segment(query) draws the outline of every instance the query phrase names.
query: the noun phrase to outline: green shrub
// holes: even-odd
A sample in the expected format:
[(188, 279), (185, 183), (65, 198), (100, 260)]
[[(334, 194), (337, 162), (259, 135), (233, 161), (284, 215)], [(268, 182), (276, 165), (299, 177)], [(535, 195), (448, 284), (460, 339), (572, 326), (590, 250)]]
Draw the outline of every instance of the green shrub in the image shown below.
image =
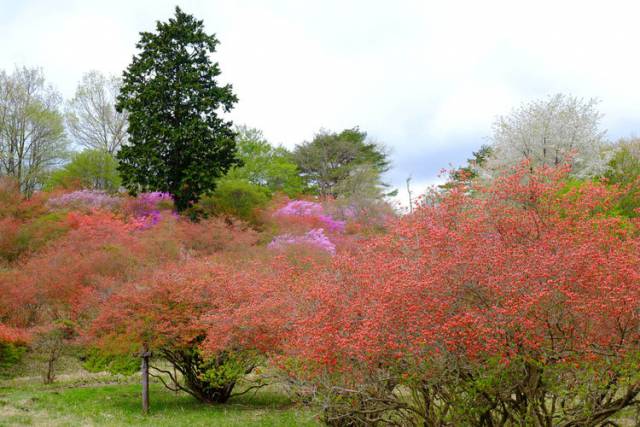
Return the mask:
[(32, 252), (41, 248), (50, 241), (58, 238), (65, 234), (69, 228), (64, 216), (59, 213), (49, 213), (23, 225), (19, 230), (16, 237), (16, 246), (15, 250), (18, 255), (27, 252)]
[(242, 179), (222, 179), (212, 196), (203, 196), (200, 201), (194, 208), (192, 214), (205, 217), (216, 216), (231, 216), (248, 222), (255, 225), (259, 223), (258, 209), (265, 207), (270, 198), (269, 191), (263, 187), (251, 183)]
[(130, 375), (136, 372), (140, 369), (140, 362), (139, 358), (129, 355), (117, 355), (105, 353), (106, 352), (93, 348), (88, 350), (84, 357), (83, 367), (90, 372), (109, 372), (113, 374), (117, 374)]
[(70, 189), (84, 188), (85, 189), (102, 190), (110, 192), (116, 192), (119, 188), (121, 184), (121, 179), (117, 170), (117, 160), (110, 153), (98, 150), (85, 150), (74, 155), (72, 161), (64, 166), (64, 167), (53, 172), (45, 184), (45, 189), (49, 190), (57, 188)]
[(51, 213), (39, 217), (29, 222), (23, 222), (16, 220), (4, 219), (0, 219), (0, 259), (10, 263), (19, 259), (23, 254), (36, 251), (46, 245), (47, 243), (60, 237), (68, 231), (69, 227), (63, 214), (58, 213)]
[(21, 345), (17, 345), (10, 343), (6, 343), (0, 342), (0, 378), (5, 377), (11, 376), (11, 368), (20, 362), (22, 358), (26, 351), (26, 347)]

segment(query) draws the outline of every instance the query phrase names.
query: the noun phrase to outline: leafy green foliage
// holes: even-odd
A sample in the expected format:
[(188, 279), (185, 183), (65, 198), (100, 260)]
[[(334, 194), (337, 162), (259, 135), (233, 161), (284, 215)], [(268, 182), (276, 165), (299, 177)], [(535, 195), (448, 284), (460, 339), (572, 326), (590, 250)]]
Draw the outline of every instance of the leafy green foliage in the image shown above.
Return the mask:
[(126, 354), (110, 354), (98, 349), (93, 348), (88, 350), (83, 365), (83, 367), (90, 372), (103, 372), (105, 371), (114, 374), (132, 375), (138, 371), (140, 367), (140, 359)]
[(453, 170), (449, 172), (449, 177), (447, 182), (440, 187), (444, 189), (449, 189), (461, 184), (467, 184), (472, 180), (479, 176), (479, 169), (486, 165), (487, 160), (490, 158), (493, 152), (493, 148), (488, 145), (484, 144), (477, 150), (472, 153), (472, 158), (467, 160), (467, 165)]
[(640, 140), (624, 141), (618, 143), (617, 149), (609, 163), (607, 171), (604, 176), (610, 183), (625, 186), (626, 190), (620, 199), (618, 206), (619, 214), (629, 217), (634, 217), (638, 216), (637, 208), (640, 208), (640, 187), (637, 182), (640, 176)]
[(282, 192), (291, 197), (299, 195), (304, 190), (304, 184), (297, 167), (292, 158), (291, 154), (283, 147), (274, 147), (266, 140), (260, 130), (243, 126), (237, 128), (238, 136), (236, 140), (237, 146), (237, 157), (242, 164), (233, 168), (227, 173), (227, 178), (236, 180), (243, 179), (253, 184), (267, 188), (271, 193)]
[(129, 114), (129, 143), (118, 152), (119, 170), (125, 187), (134, 194), (140, 191), (157, 191), (168, 192), (173, 196), (177, 210), (183, 211), (197, 201), (201, 194), (213, 191), (218, 178), (224, 175), (230, 167), (236, 163), (234, 133), (231, 122), (219, 117), (219, 110), (229, 112), (237, 101), (230, 85), (219, 86), (215, 78), (220, 75), (219, 65), (210, 60), (218, 42), (214, 35), (206, 34), (202, 22), (176, 8), (175, 17), (166, 22), (157, 22), (155, 33), (143, 32), (137, 46), (140, 51), (124, 73), (123, 83), (116, 107), (118, 111), (126, 110)]
[(72, 160), (62, 168), (53, 172), (49, 179), (45, 185), (45, 189), (63, 188), (64, 189), (75, 189), (80, 188), (113, 192), (117, 191), (121, 184), (121, 180), (117, 170), (118, 164), (114, 156), (105, 151), (97, 150), (87, 150), (74, 154)]
[(242, 179), (231, 179), (225, 178), (219, 182), (219, 184), (213, 195), (203, 197), (194, 209), (197, 215), (206, 217), (223, 215), (237, 218), (255, 224), (259, 221), (257, 210), (264, 207), (269, 202), (269, 194), (268, 190), (261, 186), (256, 185)]
[(346, 129), (339, 133), (331, 132), (323, 130), (316, 134), (313, 140), (296, 146), (293, 155), (294, 160), (310, 188), (322, 196), (338, 197), (340, 193), (339, 184), (346, 179), (363, 165), (369, 165), (378, 176), (376, 185), (380, 184), (380, 175), (388, 170), (391, 165), (387, 155), (381, 147), (375, 143), (367, 141), (367, 134), (356, 127), (351, 129)]
[(26, 347), (22, 345), (17, 345), (12, 343), (8, 343), (0, 342), (0, 378), (5, 376), (9, 376), (11, 367), (19, 363), (26, 351)]
[(236, 385), (241, 379), (254, 370), (259, 359), (253, 351), (223, 351), (215, 353), (206, 353), (196, 345), (178, 349), (163, 348), (158, 351), (161, 356), (172, 364), (174, 368), (182, 374), (185, 385), (179, 384), (179, 380), (168, 371), (152, 366), (153, 370), (167, 374), (171, 377), (174, 386), (164, 383), (169, 389), (185, 391), (204, 403), (225, 403), (232, 397), (232, 393)]

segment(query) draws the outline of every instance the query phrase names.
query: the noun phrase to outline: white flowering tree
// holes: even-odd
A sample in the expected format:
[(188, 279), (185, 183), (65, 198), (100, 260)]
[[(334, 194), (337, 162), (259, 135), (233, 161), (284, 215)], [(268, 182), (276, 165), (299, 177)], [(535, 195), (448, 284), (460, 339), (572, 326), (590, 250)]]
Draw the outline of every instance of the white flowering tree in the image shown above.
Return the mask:
[(572, 96), (558, 94), (547, 98), (527, 103), (513, 111), (508, 115), (499, 117), (494, 124), (492, 147), (493, 154), (486, 165), (487, 170), (493, 174), (509, 168), (527, 159), (532, 167), (543, 166), (557, 166), (569, 161), (572, 166), (572, 173), (579, 177), (597, 176), (603, 173), (607, 166), (607, 156), (605, 140), (605, 131), (600, 130), (599, 126), (602, 116), (597, 109), (598, 100), (594, 99), (585, 100)]

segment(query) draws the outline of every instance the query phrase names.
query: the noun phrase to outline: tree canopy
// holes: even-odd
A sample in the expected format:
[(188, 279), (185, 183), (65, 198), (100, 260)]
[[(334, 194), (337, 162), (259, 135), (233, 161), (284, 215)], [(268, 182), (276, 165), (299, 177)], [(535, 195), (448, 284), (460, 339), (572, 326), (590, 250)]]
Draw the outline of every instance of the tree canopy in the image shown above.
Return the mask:
[(240, 125), (237, 129), (237, 157), (241, 164), (232, 168), (228, 173), (226, 178), (237, 180), (242, 178), (253, 184), (267, 188), (271, 193), (282, 192), (293, 198), (303, 192), (303, 181), (289, 151), (282, 146), (274, 147), (264, 137), (261, 130)]
[(316, 134), (312, 141), (307, 141), (295, 147), (293, 157), (308, 185), (316, 191), (322, 197), (330, 196), (335, 197), (339, 196), (340, 183), (347, 179), (353, 173), (357, 173), (362, 165), (369, 165), (377, 176), (377, 183), (380, 183), (380, 175), (388, 170), (391, 165), (387, 154), (382, 147), (375, 143), (367, 140), (367, 133), (356, 127), (337, 133), (323, 130)]
[(120, 90), (121, 80), (113, 75), (108, 77), (97, 71), (92, 71), (85, 74), (77, 88), (74, 97), (67, 103), (66, 120), (68, 128), (75, 141), (85, 148), (105, 151), (114, 155), (127, 140), (127, 111), (118, 112), (115, 108), (115, 102)]
[(236, 163), (234, 133), (231, 122), (221, 117), (219, 112), (229, 112), (237, 101), (230, 84), (220, 86), (216, 79), (221, 73), (218, 64), (211, 61), (218, 42), (216, 37), (205, 32), (203, 22), (176, 8), (174, 17), (165, 22), (157, 22), (155, 33), (143, 32), (137, 46), (139, 52), (124, 73), (123, 83), (116, 107), (118, 111), (127, 111), (129, 115), (129, 144), (118, 151), (119, 169), (125, 187), (132, 193), (143, 191), (162, 191), (172, 193), (177, 209), (182, 211), (198, 200), (201, 194), (213, 191), (218, 178), (224, 175), (230, 167)]
[(71, 162), (53, 172), (45, 184), (45, 188), (62, 188), (69, 189), (80, 188), (113, 192), (117, 191), (121, 185), (121, 180), (117, 171), (117, 161), (109, 152), (92, 149), (73, 154)]
[(570, 162), (572, 166), (572, 175), (580, 177), (588, 177), (600, 175), (606, 169), (606, 157), (604, 152), (605, 134), (599, 127), (602, 115), (597, 109), (598, 101), (594, 99), (585, 100), (572, 96), (558, 94), (546, 99), (532, 101), (513, 111), (508, 115), (499, 117), (494, 126), (492, 146), (492, 155), (487, 164), (488, 169), (496, 172), (508, 170), (524, 160), (528, 161), (531, 167), (544, 166), (557, 166)]
[(59, 109), (61, 102), (61, 95), (46, 83), (41, 69), (17, 68), (11, 75), (0, 70), (0, 176), (8, 176), (14, 178), (19, 184), (21, 191), (29, 195), (43, 183), (48, 172), (65, 158), (67, 142), (65, 137), (63, 119)]

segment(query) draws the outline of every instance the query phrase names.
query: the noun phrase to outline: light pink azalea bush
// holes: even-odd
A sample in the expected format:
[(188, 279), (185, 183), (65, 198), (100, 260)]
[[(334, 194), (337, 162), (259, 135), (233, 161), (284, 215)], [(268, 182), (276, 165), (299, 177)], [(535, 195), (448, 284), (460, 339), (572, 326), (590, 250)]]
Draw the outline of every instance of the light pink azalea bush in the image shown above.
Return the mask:
[(318, 248), (332, 255), (336, 253), (335, 239), (328, 237), (332, 235), (336, 238), (345, 231), (346, 221), (339, 220), (326, 213), (325, 207), (321, 203), (304, 200), (292, 200), (274, 212), (273, 216), (280, 219), (287, 232), (275, 237), (268, 246), (271, 249), (283, 249), (291, 245), (303, 245)]
[(342, 233), (345, 229), (346, 221), (337, 220), (329, 215), (325, 214), (325, 210), (321, 204), (316, 202), (301, 200), (295, 200), (290, 202), (275, 212), (275, 216), (286, 217), (295, 217), (315, 219), (325, 226), (329, 231)]
[(276, 237), (269, 243), (268, 248), (273, 249), (280, 250), (292, 245), (306, 245), (315, 247), (325, 251), (334, 256), (336, 252), (336, 245), (324, 234), (324, 230), (320, 228), (317, 229), (313, 229), (302, 235), (283, 234)]
[(78, 208), (113, 210), (121, 206), (121, 198), (112, 196), (103, 191), (93, 190), (80, 190), (61, 195), (56, 197), (50, 198), (47, 203), (50, 208), (57, 209)]

